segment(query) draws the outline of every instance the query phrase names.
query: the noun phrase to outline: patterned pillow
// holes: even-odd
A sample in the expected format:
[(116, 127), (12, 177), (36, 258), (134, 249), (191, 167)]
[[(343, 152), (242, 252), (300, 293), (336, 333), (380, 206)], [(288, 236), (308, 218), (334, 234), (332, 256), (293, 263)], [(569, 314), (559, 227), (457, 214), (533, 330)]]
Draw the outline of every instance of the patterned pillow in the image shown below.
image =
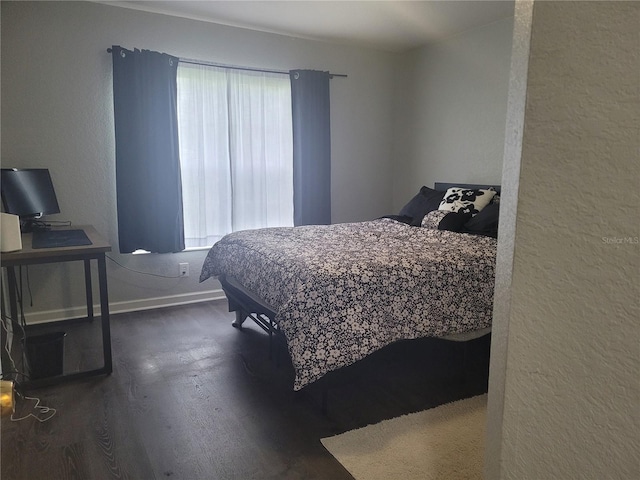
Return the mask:
[(427, 213), (424, 217), (421, 223), (421, 227), (431, 229), (439, 229), (439, 225), (443, 218), (447, 216), (447, 215), (452, 212), (440, 210), (435, 210)]
[(422, 220), (421, 227), (436, 230), (447, 230), (457, 232), (461, 231), (466, 222), (470, 220), (472, 215), (470, 213), (460, 212), (453, 212), (441, 210), (436, 210), (427, 213)]
[(468, 213), (474, 215), (480, 212), (485, 206), (489, 204), (492, 199), (496, 194), (496, 190), (472, 189), (466, 189), (458, 187), (454, 187), (448, 189), (444, 196), (442, 201), (439, 206), (439, 210), (446, 211)]

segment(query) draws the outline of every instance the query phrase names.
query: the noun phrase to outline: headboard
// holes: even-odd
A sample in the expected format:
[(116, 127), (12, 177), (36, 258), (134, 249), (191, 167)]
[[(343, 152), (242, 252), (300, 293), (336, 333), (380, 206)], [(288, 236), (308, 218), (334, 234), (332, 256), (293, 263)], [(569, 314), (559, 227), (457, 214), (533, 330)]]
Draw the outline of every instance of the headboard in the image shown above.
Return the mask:
[(458, 187), (470, 189), (487, 189), (492, 188), (500, 194), (501, 186), (497, 185), (485, 185), (475, 184), (453, 183), (439, 182), (435, 182), (434, 186), (436, 191), (445, 191), (449, 188), (454, 187)]

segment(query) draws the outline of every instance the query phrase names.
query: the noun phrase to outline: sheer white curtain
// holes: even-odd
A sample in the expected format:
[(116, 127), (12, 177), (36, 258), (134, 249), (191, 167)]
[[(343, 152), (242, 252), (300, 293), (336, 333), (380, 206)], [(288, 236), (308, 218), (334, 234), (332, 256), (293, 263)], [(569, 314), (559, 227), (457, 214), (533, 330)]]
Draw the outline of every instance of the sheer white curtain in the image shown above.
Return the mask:
[(233, 231), (256, 228), (293, 225), (293, 157), (291, 94), (290, 79), (285, 75), (190, 64), (181, 62), (178, 68), (178, 125), (183, 196), (185, 241), (186, 247), (210, 246), (223, 236)]

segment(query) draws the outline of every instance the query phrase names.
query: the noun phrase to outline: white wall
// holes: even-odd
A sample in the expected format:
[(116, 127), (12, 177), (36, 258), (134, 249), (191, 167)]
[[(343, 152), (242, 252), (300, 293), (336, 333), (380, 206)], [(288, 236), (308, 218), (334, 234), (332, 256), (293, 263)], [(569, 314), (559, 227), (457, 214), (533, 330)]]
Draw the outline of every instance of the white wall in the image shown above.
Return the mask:
[[(511, 284), (502, 287), (495, 306), (507, 317), (494, 318), (494, 330), (508, 328), (507, 343), (492, 343), (492, 361), (490, 377), (488, 431), (495, 434), (492, 422), (499, 422), (500, 455), (487, 455), (487, 478), (522, 479), (640, 479), (640, 175), (640, 45), (639, 40), (640, 2), (556, 2), (538, 1), (516, 21), (520, 33), (531, 27), (526, 99), (519, 171), (512, 169), (516, 156), (507, 158), (503, 188), (519, 190), (515, 220), (511, 225), (500, 224), (500, 241), (514, 240)], [(492, 407), (497, 403), (503, 404), (503, 413)], [(505, 372), (493, 368), (504, 364)]]
[(398, 102), (396, 106), (395, 144), (393, 161), (394, 179), (394, 210), (398, 210), (424, 185), (432, 187), (435, 181), (450, 182), (500, 184), (502, 168), (513, 23), (512, 17), (455, 36), (447, 40), (410, 51), (401, 56), (397, 70), (397, 86)]
[[(62, 212), (50, 219), (70, 220), (75, 224), (92, 224), (117, 247), (115, 192), (115, 157), (112, 94), (111, 57), (105, 50), (113, 44), (166, 52), (176, 56), (231, 64), (279, 69), (312, 68), (347, 74), (348, 78), (336, 78), (331, 82), (332, 160), (332, 198), (334, 222), (366, 220), (388, 213), (391, 204), (390, 159), (392, 148), (393, 55), (387, 53), (310, 41), (87, 2), (1, 2), (2, 66), (1, 158), (3, 167), (47, 167), (51, 171)], [(211, 297), (219, 285), (210, 280), (199, 286), (197, 279), (205, 251), (178, 254), (137, 256), (112, 254), (115, 259), (132, 268), (159, 274), (175, 275), (180, 261), (191, 263), (191, 276), (187, 279), (163, 279), (135, 274), (108, 262), (109, 292), (113, 311)], [(84, 302), (81, 265), (70, 264), (63, 266), (30, 266), (30, 276), (34, 302), (32, 320), (73, 316)]]

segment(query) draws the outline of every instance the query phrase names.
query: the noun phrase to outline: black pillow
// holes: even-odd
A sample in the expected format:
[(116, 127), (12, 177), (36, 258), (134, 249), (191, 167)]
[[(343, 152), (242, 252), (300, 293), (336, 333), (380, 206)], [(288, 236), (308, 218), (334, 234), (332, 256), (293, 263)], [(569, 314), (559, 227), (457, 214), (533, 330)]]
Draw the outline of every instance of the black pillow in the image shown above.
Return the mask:
[(467, 221), (472, 218), (472, 213), (468, 212), (449, 212), (441, 221), (438, 226), (439, 230), (447, 230), (455, 232), (460, 232), (464, 227)]
[(492, 203), (483, 208), (481, 211), (465, 224), (462, 231), (464, 232), (489, 236), (497, 238), (499, 215), (499, 203)]
[(400, 216), (407, 216), (412, 218), (411, 225), (416, 226), (420, 226), (423, 218), (429, 211), (437, 210), (444, 196), (444, 192), (434, 190), (425, 186), (423, 186), (417, 194), (403, 207), (399, 213)]
[(440, 210), (434, 210), (426, 214), (421, 223), (422, 228), (453, 231), (454, 232), (460, 232), (467, 221), (472, 217), (472, 213), (456, 212), (452, 212)]

